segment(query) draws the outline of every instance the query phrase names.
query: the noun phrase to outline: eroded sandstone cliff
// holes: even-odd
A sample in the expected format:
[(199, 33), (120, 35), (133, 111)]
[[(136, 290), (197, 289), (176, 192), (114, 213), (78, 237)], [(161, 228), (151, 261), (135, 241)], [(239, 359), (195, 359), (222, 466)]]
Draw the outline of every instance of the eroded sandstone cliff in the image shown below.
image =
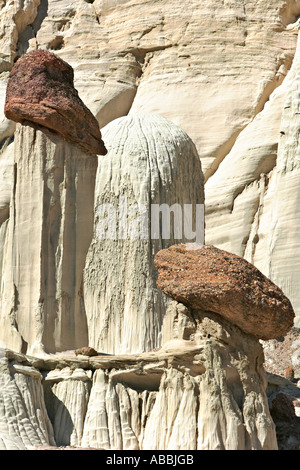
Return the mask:
[[(231, 310), (228, 303), (216, 313), (206, 310), (200, 302), (185, 306), (185, 293), (175, 289), (178, 302), (161, 312), (157, 298), (164, 298), (154, 281), (153, 259), (157, 246), (138, 246), (133, 256), (119, 244), (101, 245), (97, 238), (97, 211), (109, 193), (113, 200), (122, 190), (132, 203), (157, 202), (169, 202), (171, 185), (175, 196), (188, 192), (188, 202), (203, 202), (202, 167), (206, 189), (206, 242), (243, 256), (256, 265), (288, 295), (298, 315), (298, 152), (298, 82), (299, 54), (297, 43), (300, 2), (295, 0), (242, 1), (230, 0), (218, 3), (205, 0), (189, 1), (184, 9), (179, 1), (74, 0), (74, 2), (29, 0), (23, 3), (5, 1), (0, 8), (1, 47), (0, 86), (3, 108), (9, 71), (18, 69), (27, 51), (53, 51), (74, 67), (74, 84), (83, 100), (81, 111), (73, 114), (71, 135), (60, 131), (62, 121), (70, 117), (66, 100), (61, 100), (63, 110), (47, 99), (48, 124), (56, 114), (56, 128), (30, 118), (32, 109), (25, 103), (33, 128), (22, 119), (18, 125), (3, 116), (0, 125), (0, 181), (0, 219), (1, 339), (9, 349), (1, 350), (0, 446), (7, 449), (26, 449), (46, 445), (68, 445), (112, 449), (277, 449), (278, 437), (272, 416), (280, 421), (285, 413), (276, 413), (276, 406), (289, 401), (276, 399), (277, 379), (267, 385), (262, 347), (259, 341), (265, 329), (287, 331), (294, 317), (282, 320), (280, 309), (261, 319), (255, 310), (255, 333), (243, 330), (245, 322), (235, 322), (236, 314), (242, 318), (248, 311), (251, 292), (225, 320), (221, 314)], [(99, 159), (77, 145), (91, 140), (85, 126), (75, 122), (85, 115), (84, 124), (91, 119), (99, 141), (99, 127), (107, 126), (103, 133), (111, 154)], [(140, 351), (136, 354), (120, 355), (45, 357), (44, 353), (73, 349), (90, 343), (109, 352)], [(278, 301), (275, 287), (269, 285), (272, 296), (260, 298), (261, 304)], [(161, 350), (140, 352), (162, 344)], [(296, 398), (299, 389), (286, 387)], [(152, 117), (141, 122), (139, 112)], [(123, 130), (116, 147), (119, 125)], [(96, 165), (100, 163), (95, 188)], [(38, 354), (32, 357), (15, 351)], [(6, 114), (17, 121), (16, 114)], [(192, 297), (200, 293), (195, 287)], [(296, 437), (292, 446), (300, 445)]]
[[(66, 1), (29, 0), (24, 3), (4, 2), (0, 11), (1, 44), (0, 79), (1, 101), (3, 106), (8, 75), (15, 61), (25, 52), (38, 48), (53, 51), (73, 66), (75, 85), (84, 102), (97, 118), (101, 128), (113, 120), (128, 113), (157, 113), (169, 119), (184, 129), (195, 143), (201, 160), (206, 182), (207, 220), (207, 241), (216, 246), (246, 257), (281, 287), (291, 300), (295, 309), (297, 323), (299, 298), (297, 284), (298, 269), (297, 232), (299, 224), (297, 217), (297, 203), (294, 189), (297, 185), (297, 168), (289, 170), (288, 185), (282, 177), (274, 179), (277, 172), (277, 151), (281, 133), (280, 122), (290, 81), (296, 72), (296, 59), (292, 74), (285, 80), (293, 62), (297, 45), (298, 23), (300, 4), (299, 0), (238, 1), (213, 2), (209, 0), (189, 1), (183, 10), (180, 1), (135, 1), (96, 0), (90, 3), (80, 0), (70, 3)], [(8, 189), (12, 184), (13, 136), (15, 125), (2, 115), (0, 124), (1, 152), (1, 184)], [(6, 219), (8, 212), (8, 199), (4, 191), (1, 195), (1, 212)], [(289, 204), (276, 213), (279, 204), (287, 200)], [(289, 234), (287, 244), (285, 240), (284, 229)], [(281, 224), (276, 222), (282, 209)], [(279, 191), (285, 196), (277, 198)]]

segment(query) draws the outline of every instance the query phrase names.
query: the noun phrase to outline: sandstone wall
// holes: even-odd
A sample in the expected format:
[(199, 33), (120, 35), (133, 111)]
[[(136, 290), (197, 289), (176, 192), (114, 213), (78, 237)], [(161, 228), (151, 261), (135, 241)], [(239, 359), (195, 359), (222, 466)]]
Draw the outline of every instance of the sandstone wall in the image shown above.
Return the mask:
[[(291, 189), (282, 189), (282, 200), (289, 200), (285, 225), (290, 238), (282, 253), (286, 250), (286, 255), (273, 254), (272, 248), (264, 249), (263, 244), (272, 245), (275, 239), (267, 241), (266, 230), (272, 234), (278, 202), (273, 184), (269, 184), (272, 170), (276, 164), (281, 116), (289, 83), (285, 80), (296, 50), (300, 2), (293, 0), (246, 1), (230, 0), (221, 3), (202, 0), (189, 1), (183, 10), (179, 0), (146, 2), (135, 1), (96, 0), (92, 3), (76, 0), (71, 4), (65, 0), (53, 1), (28, 0), (25, 4), (4, 2), (0, 11), (1, 45), (2, 55), (0, 61), (0, 96), (3, 104), (8, 74), (16, 58), (26, 51), (37, 47), (52, 50), (70, 63), (75, 69), (75, 85), (86, 104), (97, 117), (101, 128), (114, 119), (129, 113), (148, 112), (162, 114), (184, 129), (196, 144), (205, 175), (207, 198), (207, 242), (246, 256), (283, 288), (292, 301), (298, 316), (297, 254), (292, 233), (298, 226), (293, 188), (297, 181), (297, 169), (290, 170)], [(11, 172), (14, 144), (8, 140), (9, 145), (0, 149), (1, 168), (8, 167), (0, 176), (6, 187), (12, 186)], [(1, 115), (0, 130), (0, 141), (12, 137), (15, 126)], [(295, 274), (291, 274), (291, 265), (293, 257), (296, 261)], [(268, 198), (264, 194), (269, 185)], [(262, 209), (265, 215), (260, 223)], [(118, 24), (122, 16), (122, 29)]]
[[(264, 109), (241, 133), (231, 151), (222, 162), (216, 172), (206, 183), (206, 239), (217, 246), (243, 256), (258, 267), (262, 272), (280, 286), (291, 301), (298, 317), (299, 313), (299, 297), (298, 293), (299, 277), (299, 236), (300, 223), (298, 211), (299, 190), (298, 145), (299, 124), (298, 119), (298, 110), (299, 90), (298, 92), (300, 50), (298, 45), (292, 67), (281, 86), (274, 91)], [(300, 319), (296, 317), (296, 326)]]

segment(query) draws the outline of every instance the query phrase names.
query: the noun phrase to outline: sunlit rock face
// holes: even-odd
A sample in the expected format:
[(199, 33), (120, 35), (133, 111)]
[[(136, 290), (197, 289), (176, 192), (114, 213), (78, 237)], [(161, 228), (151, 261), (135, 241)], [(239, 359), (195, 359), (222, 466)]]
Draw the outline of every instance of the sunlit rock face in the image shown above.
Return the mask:
[[(74, 352), (39, 359), (5, 350), (1, 361), (0, 378), (1, 383), (0, 404), (1, 427), (0, 432), (0, 449), (25, 449), (66, 446), (88, 449), (137, 450), (272, 450), (278, 449), (275, 426), (270, 415), (266, 393), (267, 381), (263, 365), (263, 353), (261, 343), (251, 335), (247, 335), (221, 317), (208, 312), (196, 311), (196, 321), (193, 313), (180, 303), (172, 302), (167, 312), (161, 350), (131, 355), (99, 355), (94, 357), (76, 356)], [(22, 412), (23, 420), (19, 420), (17, 411)], [(35, 407), (39, 408), (39, 413), (34, 413)]]
[[(286, 194), (279, 201), (272, 171), (276, 163), (282, 112), (288, 87), (286, 76), (292, 65), (297, 45), (299, 0), (268, 0), (264, 2), (248, 0), (241, 5), (240, 1), (213, 2), (209, 0), (190, 0), (183, 10), (180, 0), (149, 1), (96, 0), (92, 3), (76, 0), (71, 3), (65, 0), (55, 1), (28, 0), (24, 3), (7, 3), (2, 7), (0, 25), (2, 41), (0, 64), (0, 139), (6, 144), (0, 148), (1, 171), (0, 177), (6, 188), (11, 187), (13, 179), (10, 171), (13, 159), (13, 145), (14, 123), (4, 117), (5, 92), (9, 73), (15, 63), (24, 53), (37, 49), (53, 52), (74, 67), (74, 84), (81, 98), (95, 116), (101, 128), (118, 117), (138, 113), (156, 113), (168, 118), (185, 130), (194, 142), (201, 160), (206, 183), (206, 226), (208, 243), (247, 258), (283, 289), (292, 302), (298, 321), (299, 301), (297, 283), (298, 272), (297, 249), (298, 220), (292, 209), (297, 206), (295, 190), (290, 199), (286, 189), (280, 188)], [(287, 244), (273, 250), (276, 206), (285, 204), (285, 214), (281, 219), (287, 231)], [(290, 171), (289, 188), (297, 183), (297, 169)], [(7, 204), (4, 210), (7, 217)]]
[(186, 133), (172, 122), (158, 115), (146, 114), (119, 118), (101, 130), (109, 153), (99, 160), (95, 194), (95, 217), (94, 236), (88, 253), (84, 274), (84, 298), (89, 336), (89, 345), (101, 351), (112, 353), (129, 353), (146, 351), (159, 346), (162, 322), (168, 302), (167, 298), (156, 286), (157, 271), (154, 266), (154, 255), (159, 249), (172, 245), (176, 240), (196, 242), (198, 238), (203, 241), (204, 223), (203, 205), (204, 201), (202, 172), (199, 157), (194, 144)]
[(295, 325), (299, 325), (299, 296), (298, 292), (299, 266), (299, 236), (300, 224), (298, 207), (299, 195), (299, 157), (298, 144), (299, 122), (298, 108), (299, 94), (298, 90), (300, 55), (299, 45), (292, 66), (283, 83), (271, 96), (263, 111), (241, 133), (232, 149), (206, 184), (206, 241), (214, 245), (242, 256), (252, 263), (279, 286), (291, 301), (296, 314)]
[(59, 136), (48, 135), (42, 131), (18, 124), (15, 139), (15, 152), (14, 161), (15, 169), (14, 184), (9, 207), (9, 218), (6, 225), (2, 257), (1, 284), (1, 339), (8, 346), (17, 351), (26, 351), (30, 353), (59, 351), (82, 346), (87, 340), (86, 320), (82, 296), (82, 274), (86, 254), (93, 234), (93, 210), (95, 181), (97, 168), (97, 157), (85, 153), (76, 146), (66, 142)]
[[(225, 317), (225, 308), (213, 313), (189, 301), (199, 287), (191, 272), (193, 288), (174, 292), (178, 301), (172, 301), (156, 286), (157, 275), (153, 262), (155, 252), (169, 247), (166, 240), (157, 240), (144, 251), (147, 242), (138, 244), (134, 250), (125, 243), (99, 245), (99, 206), (109, 201), (104, 196), (107, 189), (114, 200), (126, 194), (130, 203), (161, 202), (175, 194), (199, 195), (203, 202), (203, 180), (205, 184), (206, 243), (248, 259), (289, 297), (299, 319), (298, 126), (298, 56), (296, 52), (300, 9), (300, 0), (223, 0), (191, 0), (183, 6), (180, 0), (96, 0), (91, 3), (81, 0), (27, 0), (23, 2), (2, 2), (0, 10), (0, 282), (0, 449), (26, 449), (65, 446), (105, 449), (176, 449), (180, 450), (257, 449), (300, 448), (290, 400), (275, 400), (278, 389), (299, 398), (299, 388), (289, 380), (265, 374), (263, 351), (258, 336), (265, 332), (269, 318), (275, 325), (281, 311), (253, 319), (256, 335), (243, 330), (244, 325), (234, 323), (246, 313), (235, 307), (233, 317)], [(27, 52), (37, 50), (53, 53), (74, 69), (74, 89), (105, 131), (103, 140), (110, 153), (99, 160), (78, 146), (83, 139), (69, 142), (61, 124), (54, 130), (20, 125), (4, 116), (4, 105), (9, 74)], [(170, 122), (140, 121), (136, 114), (155, 115)], [(134, 158), (121, 159), (130, 136)], [(288, 415), (291, 424), (286, 441), (280, 434), (286, 427), (281, 417)], [(175, 162), (180, 170), (182, 181), (173, 170)], [(73, 135), (85, 134), (82, 124)], [(143, 144), (154, 158), (145, 157)], [(151, 190), (159, 180), (159, 192)], [(279, 327), (288, 328), (285, 318)], [(170, 237), (171, 245), (181, 241)], [(188, 147), (190, 159), (184, 159)]]

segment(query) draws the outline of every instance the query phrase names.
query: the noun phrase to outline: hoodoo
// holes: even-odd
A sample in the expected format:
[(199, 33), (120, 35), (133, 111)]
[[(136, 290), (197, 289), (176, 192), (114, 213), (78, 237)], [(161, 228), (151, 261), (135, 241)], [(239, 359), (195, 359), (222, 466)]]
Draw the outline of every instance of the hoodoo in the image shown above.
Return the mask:
[(18, 122), (15, 134), (14, 155), (14, 181), (9, 210), (10, 214), (3, 251), (1, 295), (0, 334), (6, 345), (18, 351), (29, 352), (52, 352), (80, 347), (87, 343), (87, 328), (82, 293), (82, 275), (87, 251), (92, 237), (94, 216), (93, 210), (95, 181), (97, 168), (97, 153), (106, 153), (97, 122), (81, 101), (73, 85), (73, 71), (71, 67), (52, 53), (38, 50), (25, 55), (15, 64), (9, 79), (5, 109), (6, 115)]

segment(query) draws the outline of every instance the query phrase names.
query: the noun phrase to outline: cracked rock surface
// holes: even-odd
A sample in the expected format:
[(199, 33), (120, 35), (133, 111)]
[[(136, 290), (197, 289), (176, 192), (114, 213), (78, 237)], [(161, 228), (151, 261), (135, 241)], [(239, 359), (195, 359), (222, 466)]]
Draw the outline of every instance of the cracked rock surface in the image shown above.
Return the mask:
[(5, 115), (9, 119), (23, 124), (28, 122), (50, 130), (61, 135), (64, 139), (77, 145), (84, 151), (92, 154), (105, 155), (107, 151), (102, 140), (98, 122), (79, 97), (78, 93), (74, 86), (74, 75), (72, 67), (49, 51), (36, 50), (22, 56), (14, 66), (10, 74), (6, 92)]
[(155, 263), (159, 273), (157, 284), (170, 297), (190, 307), (214, 312), (220, 314), (247, 333), (262, 339), (270, 339), (285, 335), (293, 325), (294, 317), (294, 312), (290, 302), (280, 289), (245, 259), (209, 245), (204, 245), (199, 249), (189, 249), (184, 245), (176, 245), (156, 253)]

